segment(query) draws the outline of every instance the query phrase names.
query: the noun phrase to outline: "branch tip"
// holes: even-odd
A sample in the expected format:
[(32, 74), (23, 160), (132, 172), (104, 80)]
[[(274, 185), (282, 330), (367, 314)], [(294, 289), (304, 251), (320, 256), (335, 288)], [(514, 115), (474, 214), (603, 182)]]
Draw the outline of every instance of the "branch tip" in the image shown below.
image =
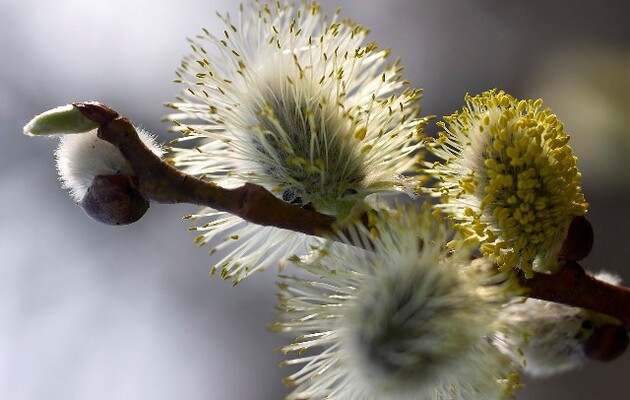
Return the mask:
[(88, 101), (84, 102), (76, 102), (71, 104), (84, 115), (83, 116), (94, 122), (98, 124), (102, 124), (113, 120), (119, 116), (119, 113), (110, 107), (102, 103), (95, 101)]

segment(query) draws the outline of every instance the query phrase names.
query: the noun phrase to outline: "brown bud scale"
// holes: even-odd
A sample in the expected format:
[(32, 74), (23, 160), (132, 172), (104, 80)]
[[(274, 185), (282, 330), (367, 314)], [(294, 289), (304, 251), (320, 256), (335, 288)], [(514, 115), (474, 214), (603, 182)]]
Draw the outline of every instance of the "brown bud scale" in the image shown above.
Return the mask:
[(140, 195), (132, 183), (133, 178), (123, 175), (98, 175), (93, 179), (92, 184), (83, 198), (80, 205), (88, 216), (96, 221), (109, 225), (123, 225), (130, 224), (137, 221), (145, 214), (149, 207), (149, 202)]
[(569, 227), (567, 235), (559, 252), (559, 257), (566, 260), (575, 261), (579, 261), (585, 258), (590, 252), (592, 248), (594, 236), (592, 227), (589, 221), (583, 216), (575, 216)]
[(607, 362), (615, 359), (624, 353), (628, 346), (629, 342), (628, 334), (622, 326), (610, 324), (607, 324), (596, 328), (591, 335), (586, 341), (584, 345), (584, 350), (585, 354), (589, 359), (594, 360)]

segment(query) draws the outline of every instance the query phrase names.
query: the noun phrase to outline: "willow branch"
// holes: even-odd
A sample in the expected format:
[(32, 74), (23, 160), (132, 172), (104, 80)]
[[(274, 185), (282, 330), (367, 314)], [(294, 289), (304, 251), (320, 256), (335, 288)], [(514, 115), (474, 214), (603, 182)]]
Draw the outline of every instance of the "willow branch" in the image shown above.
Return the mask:
[(584, 270), (577, 262), (567, 261), (559, 272), (552, 275), (537, 273), (531, 278), (527, 279), (520, 275), (519, 280), (521, 285), (529, 290), (528, 295), (533, 298), (561, 303), (581, 308), (585, 308), (615, 317), (622, 322), (626, 330), (630, 330), (630, 288), (613, 285), (599, 280), (588, 274)]
[[(339, 230), (334, 217), (289, 204), (279, 199), (259, 185), (248, 183), (236, 189), (225, 189), (211, 182), (204, 181), (186, 174), (165, 162), (147, 148), (139, 138), (130, 120), (103, 104), (94, 102), (73, 104), (86, 117), (99, 125), (98, 136), (117, 147), (130, 163), (136, 175), (137, 189), (145, 199), (161, 203), (187, 203), (205, 206), (230, 213), (256, 224), (276, 227), (318, 236), (334, 238)], [(519, 275), (520, 284), (527, 289), (530, 297), (588, 309), (609, 315), (620, 320), (626, 330), (630, 330), (630, 289), (605, 283), (590, 276), (575, 262), (568, 261), (560, 272), (552, 275), (538, 273), (528, 279)]]
[(186, 203), (204, 206), (233, 214), (253, 223), (287, 229), (311, 235), (326, 236), (333, 235), (336, 218), (291, 205), (277, 198), (261, 186), (249, 183), (234, 189), (226, 189), (209, 182), (188, 175), (166, 163), (151, 151), (140, 139), (130, 120), (120, 116), (112, 109), (99, 103), (87, 102), (73, 104), (87, 118), (99, 124), (98, 137), (116, 146), (131, 165), (137, 179), (137, 190), (145, 199), (161, 203)]

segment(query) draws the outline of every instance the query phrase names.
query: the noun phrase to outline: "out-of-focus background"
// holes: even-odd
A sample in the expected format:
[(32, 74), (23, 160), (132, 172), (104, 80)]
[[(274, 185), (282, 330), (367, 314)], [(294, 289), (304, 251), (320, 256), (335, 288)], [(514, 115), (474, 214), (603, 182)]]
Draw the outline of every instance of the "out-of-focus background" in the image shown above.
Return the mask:
[[(223, 31), (214, 11), (237, 13), (237, 1), (195, 0), (168, 1), (142, 0), (78, 1), (0, 0), (0, 329), (0, 400), (277, 399), (288, 393), (279, 380), (289, 371), (276, 366), (284, 358), (273, 350), (287, 341), (265, 330), (273, 315), (275, 271), (265, 271), (232, 288), (230, 283), (208, 275), (210, 263), (205, 250), (196, 248), (181, 216), (194, 210), (188, 206), (152, 206), (145, 218), (130, 227), (113, 228), (98, 224), (87, 218), (58, 185), (52, 155), (57, 140), (35, 139), (21, 135), (22, 127), (35, 113), (73, 101), (95, 99), (109, 104), (164, 140), (172, 139), (160, 119), (167, 111), (162, 105), (181, 89), (171, 81), (181, 56), (189, 51), (185, 38), (197, 34), (203, 26), (216, 33)], [(422, 113), (442, 116), (462, 107), (462, 95), (499, 87), (519, 97), (542, 98), (564, 122), (580, 164), (596, 238), (594, 251), (582, 264), (591, 269), (605, 268), (622, 276), (630, 284), (630, 186), (630, 2), (618, 0), (581, 1), (415, 1), (322, 1), (329, 14), (341, 5), (344, 14), (372, 29), (370, 37), (402, 60), (408, 80), (425, 89)], [(592, 363), (579, 370), (548, 379), (527, 380), (519, 399), (621, 399), (630, 397), (630, 353), (607, 364)]]

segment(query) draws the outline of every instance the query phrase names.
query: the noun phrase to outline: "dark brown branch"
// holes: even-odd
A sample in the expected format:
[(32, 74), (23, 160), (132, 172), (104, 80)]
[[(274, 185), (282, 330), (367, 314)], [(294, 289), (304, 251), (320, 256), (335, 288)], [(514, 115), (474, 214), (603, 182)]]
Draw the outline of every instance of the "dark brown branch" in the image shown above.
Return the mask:
[(598, 280), (587, 274), (577, 262), (568, 261), (558, 273), (552, 275), (537, 273), (532, 278), (526, 279), (522, 274), (518, 276), (521, 285), (529, 290), (529, 297), (566, 304), (577, 307), (585, 308), (615, 317), (621, 321), (627, 330), (630, 330), (630, 289), (614, 285)]
[(130, 120), (120, 116), (112, 109), (99, 103), (87, 102), (74, 104), (87, 118), (100, 124), (98, 136), (116, 146), (130, 163), (136, 175), (139, 193), (146, 199), (160, 203), (187, 203), (211, 207), (216, 210), (228, 212), (251, 222), (261, 225), (269, 225), (313, 235), (326, 236), (334, 234), (334, 217), (291, 205), (277, 198), (261, 186), (249, 183), (234, 189), (226, 189), (183, 173), (162, 160), (149, 149), (140, 139)]
[[(148, 149), (139, 138), (134, 127), (129, 120), (108, 107), (98, 103), (89, 102), (74, 104), (88, 119), (100, 124), (98, 136), (116, 146), (130, 163), (136, 175), (138, 191), (144, 198), (161, 203), (188, 203), (206, 206), (231, 213), (256, 224), (274, 226), (313, 235), (331, 237), (337, 230), (335, 218), (310, 210), (291, 205), (277, 198), (261, 186), (250, 184), (234, 189), (225, 189), (213, 184), (185, 174), (166, 163)], [(530, 297), (593, 310), (619, 319), (626, 329), (630, 331), (630, 289), (605, 283), (586, 274), (576, 262), (568, 261), (560, 272), (554, 275), (536, 274), (530, 280), (520, 276), (520, 284), (529, 290)], [(572, 254), (582, 252), (563, 248), (563, 253)]]

